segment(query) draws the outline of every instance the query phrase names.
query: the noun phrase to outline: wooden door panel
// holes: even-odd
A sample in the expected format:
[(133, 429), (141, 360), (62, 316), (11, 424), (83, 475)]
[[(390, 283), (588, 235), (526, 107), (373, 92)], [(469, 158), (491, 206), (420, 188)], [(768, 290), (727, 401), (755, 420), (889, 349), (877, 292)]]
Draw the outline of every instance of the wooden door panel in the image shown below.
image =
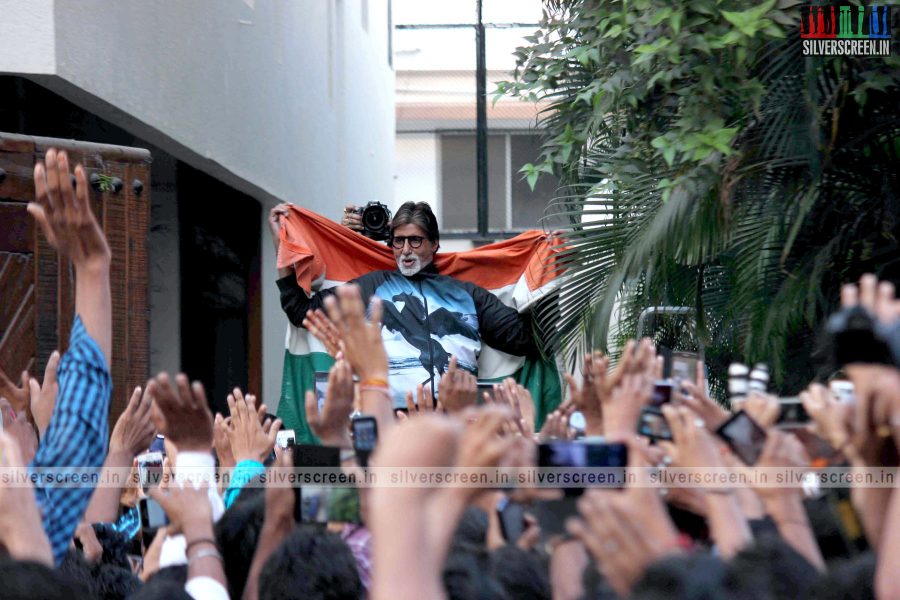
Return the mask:
[[(96, 173), (120, 179), (119, 191), (91, 189), (91, 203), (108, 239), (112, 253), (111, 273), (113, 336), (111, 370), (113, 390), (110, 412), (111, 425), (124, 408), (134, 386), (145, 384), (149, 368), (149, 333), (147, 241), (150, 200), (150, 155), (146, 150), (65, 140), (24, 136), (0, 133), (0, 292), (0, 364), (8, 373), (17, 374), (24, 368), (41, 374), (53, 349), (65, 350), (74, 315), (74, 273), (68, 261), (60, 261), (56, 252), (36, 230), (33, 219), (28, 215), (24, 203), (34, 199), (33, 166), (50, 147), (66, 150), (71, 164), (82, 163), (89, 175)], [(131, 185), (136, 179), (142, 183), (140, 194)]]

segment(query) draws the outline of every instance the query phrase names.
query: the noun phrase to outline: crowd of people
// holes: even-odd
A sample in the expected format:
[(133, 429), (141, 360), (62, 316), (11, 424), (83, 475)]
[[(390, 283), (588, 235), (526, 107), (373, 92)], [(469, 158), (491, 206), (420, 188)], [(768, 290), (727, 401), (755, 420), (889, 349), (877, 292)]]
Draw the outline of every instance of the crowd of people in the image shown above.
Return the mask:
[[(0, 548), (0, 598), (258, 598), (419, 600), (423, 599), (752, 598), (900, 598), (900, 486), (851, 486), (842, 509), (855, 514), (861, 526), (857, 536), (835, 534), (836, 525), (801, 485), (658, 488), (638, 476), (619, 488), (588, 488), (574, 501), (575, 511), (552, 536), (536, 507), (553, 491), (531, 487), (359, 487), (359, 522), (298, 523), (295, 491), (265, 474), (295, 465), (291, 450), (276, 443), (281, 424), (255, 396), (237, 389), (228, 397), (229, 415), (212, 415), (201, 383), (161, 373), (136, 390), (108, 436), (111, 381), (110, 249), (91, 207), (84, 168), (75, 167), (73, 188), (66, 154), (50, 149), (35, 170), (36, 200), (27, 207), (49, 242), (76, 270), (75, 319), (66, 353), (51, 356), (42, 380), (0, 378), (4, 432), (0, 433)], [(382, 337), (382, 306), (376, 296), (368, 306), (352, 283), (323, 298), (321, 309), (304, 315), (310, 328), (336, 356), (323, 406), (310, 391), (306, 403), (308, 422), (323, 446), (336, 447), (348, 469), (355, 464), (349, 425), (354, 411), (375, 419), (379, 439), (368, 463), (371, 467), (447, 468), (530, 467), (537, 463), (540, 444), (573, 437), (569, 417), (577, 410), (584, 418), (583, 435), (594, 443), (626, 445), (629, 469), (739, 469), (746, 466), (716, 432), (739, 407), (766, 436), (755, 467), (810, 469), (809, 439), (779, 427), (777, 398), (755, 393), (729, 410), (708, 397), (702, 362), (693, 381), (681, 380), (671, 400), (660, 408), (671, 431), (671, 441), (652, 441), (636, 432), (639, 417), (660, 376), (660, 358), (650, 340), (629, 341), (616, 364), (597, 352), (585, 357), (579, 378), (569, 376), (566, 396), (538, 429), (529, 391), (510, 379), (495, 387), (492, 399), (479, 399), (475, 378), (451, 360), (432, 394), (428, 388), (408, 391), (406, 411), (398, 411), (390, 389), (389, 360)], [(854, 362), (843, 369), (854, 386), (854, 399), (844, 402), (816, 382), (801, 396), (817, 441), (828, 446), (828, 465), (897, 467), (900, 444), (900, 373), (894, 364)], [(158, 486), (128, 479), (119, 487), (60, 486), (39, 477), (10, 480), (13, 473), (73, 472), (90, 467), (106, 474), (137, 469), (135, 459), (153, 447), (166, 457)], [(900, 316), (893, 285), (867, 276), (844, 290), (841, 300), (889, 328)], [(168, 522), (144, 541), (136, 508), (145, 493), (165, 511)], [(502, 524), (498, 506), (523, 506), (520, 530), (513, 534)], [(399, 249), (404, 254), (423, 240), (406, 238)]]

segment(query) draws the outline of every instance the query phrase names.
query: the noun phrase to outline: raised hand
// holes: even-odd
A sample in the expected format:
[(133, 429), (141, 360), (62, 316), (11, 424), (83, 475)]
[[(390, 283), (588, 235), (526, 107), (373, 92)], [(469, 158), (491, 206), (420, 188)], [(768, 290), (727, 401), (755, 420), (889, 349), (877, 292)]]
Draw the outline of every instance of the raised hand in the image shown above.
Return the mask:
[(337, 358), (340, 348), (340, 333), (335, 325), (321, 309), (307, 311), (307, 312), (302, 324), (306, 329), (324, 345), (329, 355), (333, 358)]
[(231, 417), (224, 418), (221, 414), (217, 413), (214, 418), (213, 433), (215, 450), (220, 468), (231, 468), (235, 466), (236, 462), (231, 448), (231, 444), (229, 432), (231, 428)]
[(330, 295), (325, 302), (329, 316), (339, 332), (342, 342), (341, 347), (345, 358), (362, 381), (363, 385), (375, 381), (387, 381), (388, 373), (388, 363), (387, 356), (381, 336), (381, 325), (382, 307), (380, 299), (376, 297), (372, 299), (370, 320), (366, 319), (365, 312), (358, 285), (350, 284), (338, 287), (336, 297)]
[(410, 418), (427, 413), (440, 412), (444, 409), (439, 399), (437, 403), (434, 402), (430, 388), (426, 387), (419, 383), (416, 388), (415, 399), (415, 403), (413, 400), (413, 392), (409, 390), (406, 394), (406, 404), (408, 412), (400, 419)]
[(250, 460), (262, 462), (270, 453), (274, 447), (281, 424), (281, 419), (276, 419), (272, 424), (268, 420), (261, 425), (254, 404), (250, 401), (251, 395), (245, 398), (237, 387), (232, 394), (228, 396), (227, 400), (231, 416), (231, 422), (228, 430), (231, 449), (236, 463), (246, 460)]
[(729, 413), (708, 396), (705, 391), (705, 385), (698, 383), (694, 383), (687, 381), (680, 381), (681, 388), (678, 392), (681, 402), (703, 419), (706, 424), (707, 428), (713, 431), (729, 417)]
[(267, 221), (271, 232), (276, 253), (278, 250), (280, 242), (281, 217), (288, 215), (290, 203), (281, 203), (270, 209)]
[(213, 437), (213, 418), (208, 406), (204, 388), (200, 382), (189, 383), (186, 375), (178, 373), (174, 386), (167, 373), (161, 373), (157, 378), (148, 382), (147, 393), (153, 398), (152, 419), (159, 433), (176, 446), (179, 452), (191, 451), (209, 452), (212, 447)]
[(441, 378), (438, 387), (438, 394), (442, 405), (449, 414), (456, 414), (477, 403), (477, 381), (474, 375), (457, 367), (457, 357), (452, 356), (447, 370)]
[(312, 431), (324, 445), (338, 447), (348, 446), (350, 441), (348, 431), (350, 415), (353, 411), (354, 397), (354, 385), (350, 364), (344, 360), (337, 360), (330, 370), (325, 401), (321, 413), (318, 408), (318, 404), (314, 391), (307, 391), (305, 399), (305, 405), (307, 421)]
[(111, 255), (105, 236), (91, 209), (87, 177), (84, 168), (78, 164), (74, 171), (76, 184), (74, 190), (70, 182), (70, 170), (67, 153), (50, 148), (45, 154), (45, 163), (39, 161), (35, 166), (34, 175), (36, 202), (28, 203), (27, 210), (35, 218), (49, 242), (61, 255), (72, 261), (76, 268), (95, 266), (108, 267)]
[(26, 464), (32, 460), (37, 450), (38, 441), (32, 424), (27, 420), (24, 412), (12, 417), (10, 404), (3, 398), (0, 398), (0, 411), (3, 415), (3, 421), (4, 429), (9, 436), (15, 441), (19, 449), (20, 454), (24, 459)]
[(506, 378), (501, 383), (494, 386), (495, 402), (510, 407), (517, 425), (523, 435), (532, 436), (535, 432), (536, 412), (534, 403), (531, 393), (522, 385), (517, 383), (511, 378)]
[(359, 232), (363, 231), (362, 217), (358, 210), (360, 207), (353, 205), (346, 205), (342, 218), (341, 224), (351, 229)]
[(155, 487), (148, 489), (148, 495), (162, 506), (170, 521), (166, 529), (171, 536), (183, 532), (187, 538), (195, 537), (196, 540), (200, 536), (191, 536), (191, 531), (212, 529), (212, 508), (208, 498), (208, 491), (204, 484), (198, 487), (188, 486), (184, 487), (172, 486), (165, 490)]
[(27, 412), (29, 407), (29, 386), (28, 388), (29, 376), (27, 370), (22, 372), (20, 378), (20, 385), (17, 385), (11, 381), (2, 369), (0, 369), (0, 397), (5, 398), (16, 413)]
[(41, 437), (43, 437), (51, 419), (55, 406), (59, 387), (57, 379), (57, 370), (61, 355), (56, 350), (50, 355), (45, 370), (43, 384), (39, 384), (35, 378), (29, 379), (30, 403), (30, 412)]
[(548, 414), (538, 435), (540, 441), (544, 442), (556, 440), (567, 440), (574, 438), (574, 432), (569, 426), (569, 419), (575, 408), (574, 404), (570, 402), (564, 402), (560, 407)]
[(774, 396), (757, 391), (752, 391), (741, 406), (742, 411), (743, 410), (754, 419), (763, 429), (768, 429), (774, 426), (779, 418), (780, 410), (778, 399)]
[(155, 436), (156, 431), (151, 416), (153, 400), (152, 396), (140, 387), (136, 387), (133, 392), (125, 411), (121, 414), (114, 427), (110, 439), (109, 454), (121, 453), (132, 458), (149, 447)]
[[(610, 439), (624, 439), (634, 435), (641, 407), (649, 402), (653, 389), (653, 379), (644, 372), (637, 371), (623, 375), (607, 397), (603, 409), (603, 424), (605, 436)], [(655, 370), (655, 358), (651, 364)]]
[[(10, 556), (17, 560), (32, 560), (53, 567), (53, 556), (49, 541), (44, 531), (39, 511), (35, 501), (31, 480), (24, 476), (17, 485), (0, 485), (0, 541)], [(18, 444), (6, 432), (0, 432), (0, 470), (7, 472), (18, 469), (24, 472), (27, 464), (19, 450)]]

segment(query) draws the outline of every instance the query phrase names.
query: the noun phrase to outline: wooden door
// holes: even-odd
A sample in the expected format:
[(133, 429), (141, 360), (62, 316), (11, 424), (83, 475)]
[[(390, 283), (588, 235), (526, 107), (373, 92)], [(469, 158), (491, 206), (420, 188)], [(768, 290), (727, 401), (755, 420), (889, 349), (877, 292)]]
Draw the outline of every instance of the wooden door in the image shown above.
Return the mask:
[(54, 349), (65, 350), (74, 315), (74, 275), (69, 261), (60, 261), (26, 210), (26, 204), (34, 198), (33, 171), (35, 162), (42, 159), (47, 149), (53, 147), (67, 151), (71, 165), (83, 164), (92, 183), (93, 208), (107, 236), (112, 253), (111, 278), (113, 320), (111, 369), (113, 388), (110, 411), (111, 425), (124, 408), (135, 385), (144, 385), (148, 376), (149, 358), (148, 256), (147, 243), (150, 203), (150, 153), (142, 149), (0, 133), (0, 365), (12, 378), (25, 369), (40, 379), (49, 356)]

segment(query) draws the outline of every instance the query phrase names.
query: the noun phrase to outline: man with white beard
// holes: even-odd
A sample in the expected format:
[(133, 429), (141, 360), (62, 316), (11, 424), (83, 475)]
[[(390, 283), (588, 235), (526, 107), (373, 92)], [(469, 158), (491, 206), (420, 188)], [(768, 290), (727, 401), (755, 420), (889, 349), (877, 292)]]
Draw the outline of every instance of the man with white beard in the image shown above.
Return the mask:
[[(407, 202), (399, 208), (391, 222), (391, 236), (389, 240), (398, 270), (372, 272), (351, 281), (359, 286), (363, 301), (368, 303), (374, 295), (380, 298), (383, 306), (382, 335), (388, 353), (391, 393), (395, 407), (405, 407), (405, 394), (420, 384), (430, 388), (434, 399), (437, 395), (437, 383), (447, 368), (451, 355), (457, 358), (457, 367), (477, 376), (477, 361), (483, 341), (498, 350), (515, 355), (537, 355), (530, 320), (504, 304), (490, 292), (474, 284), (439, 274), (434, 264), (434, 258), (440, 246), (437, 220), (426, 202)], [(277, 282), (281, 292), (281, 304), (291, 323), (300, 328), (308, 311), (323, 307), (325, 298), (334, 293), (334, 288), (320, 291), (308, 297), (292, 273)], [(280, 206), (272, 210), (275, 223)], [(348, 215), (343, 224), (352, 226)]]

